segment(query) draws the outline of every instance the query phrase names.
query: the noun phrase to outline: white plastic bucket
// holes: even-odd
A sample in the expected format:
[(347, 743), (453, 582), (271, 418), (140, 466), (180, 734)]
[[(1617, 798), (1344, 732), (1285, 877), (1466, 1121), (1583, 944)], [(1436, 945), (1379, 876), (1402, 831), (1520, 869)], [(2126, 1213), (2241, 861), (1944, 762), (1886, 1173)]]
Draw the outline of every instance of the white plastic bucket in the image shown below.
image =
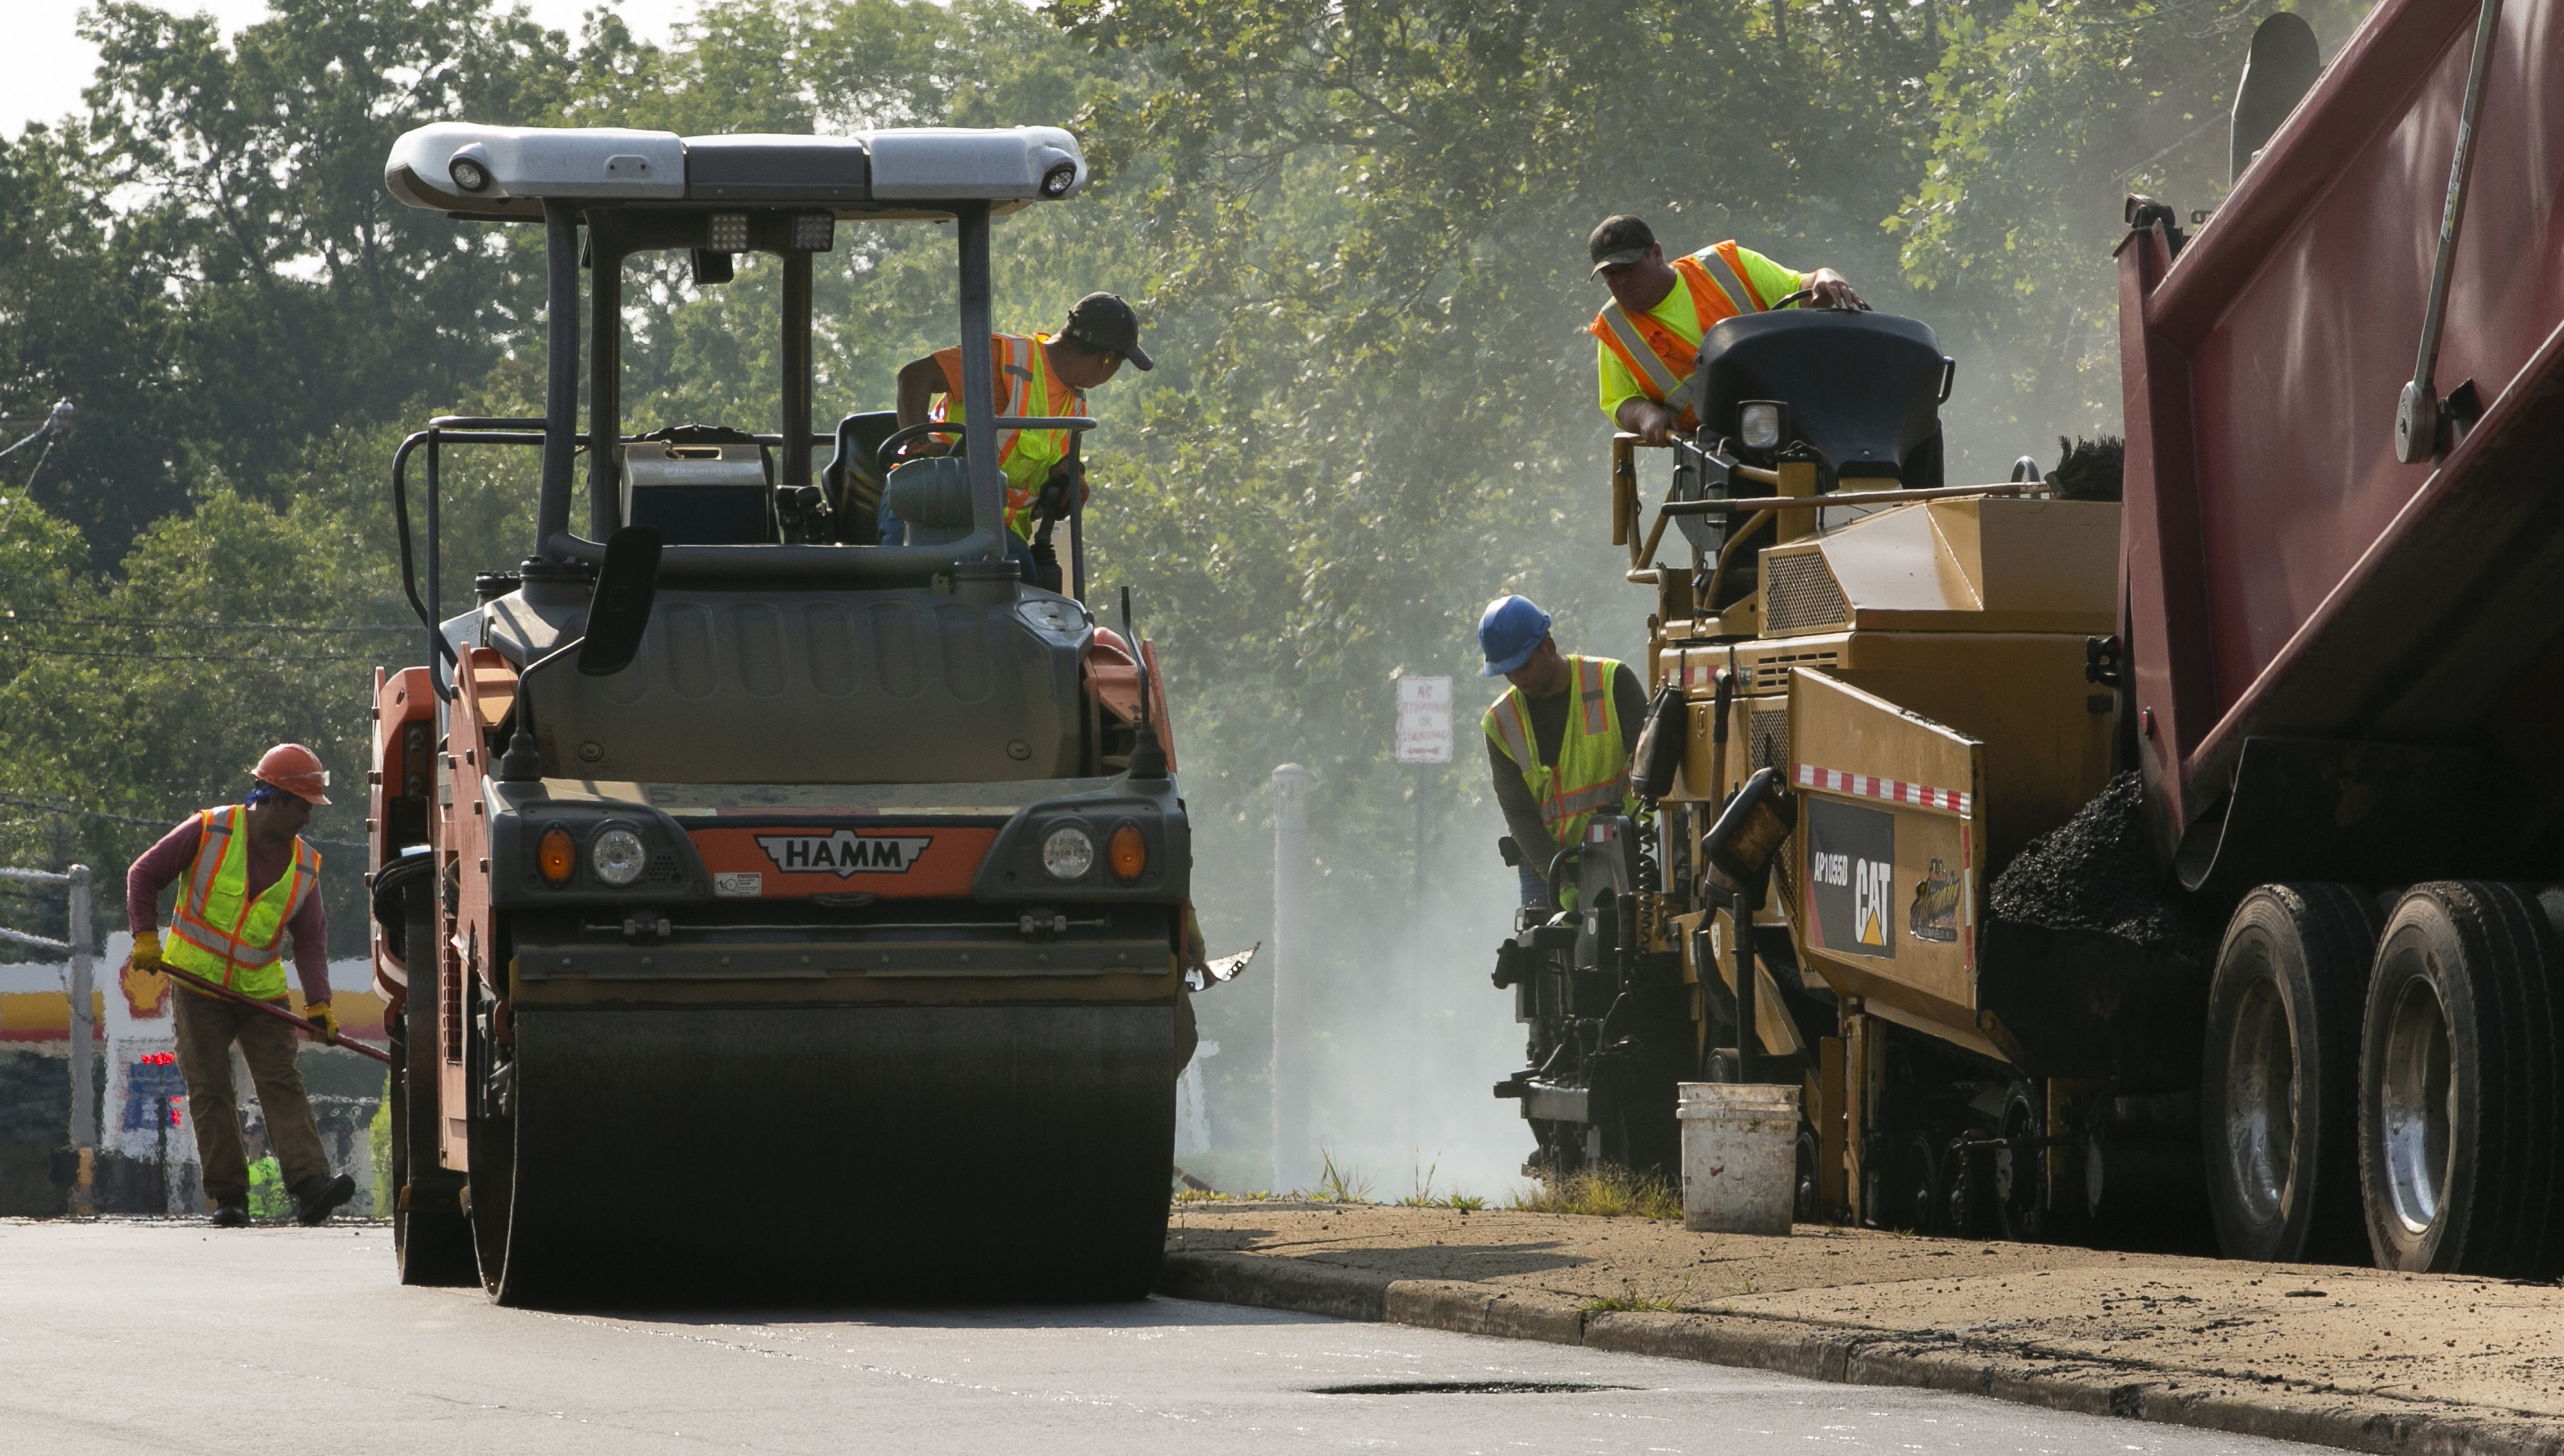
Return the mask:
[(1797, 1139), (1801, 1124), (1802, 1089), (1794, 1085), (1678, 1084), (1684, 1223), (1687, 1230), (1788, 1236), (1795, 1204)]

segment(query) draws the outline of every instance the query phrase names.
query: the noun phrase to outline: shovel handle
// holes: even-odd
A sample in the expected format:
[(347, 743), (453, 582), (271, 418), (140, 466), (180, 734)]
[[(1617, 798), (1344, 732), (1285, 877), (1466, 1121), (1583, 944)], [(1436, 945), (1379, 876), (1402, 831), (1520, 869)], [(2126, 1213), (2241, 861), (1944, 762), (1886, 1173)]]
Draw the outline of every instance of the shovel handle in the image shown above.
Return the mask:
[(392, 1059), (387, 1051), (343, 1036), (333, 1039), (323, 1038), (315, 1023), (284, 1008), (243, 994), (185, 970), (170, 965), (165, 962), (147, 968), (152, 972), (167, 975), (218, 998), (242, 1005), (286, 1022), (324, 1044), (340, 1046), (388, 1066)]

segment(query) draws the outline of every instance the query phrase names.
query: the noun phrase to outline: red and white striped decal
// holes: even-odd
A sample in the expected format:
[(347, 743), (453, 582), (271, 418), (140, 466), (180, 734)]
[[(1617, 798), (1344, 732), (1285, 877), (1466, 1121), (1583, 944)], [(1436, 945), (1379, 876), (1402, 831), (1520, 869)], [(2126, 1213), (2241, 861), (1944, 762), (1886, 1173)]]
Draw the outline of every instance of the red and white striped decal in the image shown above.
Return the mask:
[(1972, 812), (1972, 794), (1884, 778), (1849, 773), (1803, 763), (1795, 765), (1796, 786), (1952, 812), (1964, 817)]

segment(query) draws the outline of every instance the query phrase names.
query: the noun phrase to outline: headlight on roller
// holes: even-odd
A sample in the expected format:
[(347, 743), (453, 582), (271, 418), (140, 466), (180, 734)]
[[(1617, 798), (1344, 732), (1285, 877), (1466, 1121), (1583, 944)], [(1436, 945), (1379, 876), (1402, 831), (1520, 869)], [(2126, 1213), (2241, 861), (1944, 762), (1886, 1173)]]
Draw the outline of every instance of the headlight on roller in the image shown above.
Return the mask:
[(631, 885), (641, 877), (647, 865), (646, 849), (640, 837), (630, 829), (610, 828), (599, 834), (590, 847), (590, 864), (598, 879), (607, 885), (619, 887)]
[(1042, 860), (1045, 872), (1058, 881), (1075, 881), (1083, 878), (1093, 869), (1096, 848), (1091, 836), (1082, 826), (1064, 825), (1052, 831), (1042, 842)]
[(1148, 849), (1145, 836), (1137, 823), (1125, 822), (1115, 830), (1108, 843), (1109, 862), (1115, 877), (1126, 885), (1139, 880), (1146, 871), (1148, 864)]
[(1739, 411), (1739, 440), (1747, 448), (1757, 450), (1776, 450), (1782, 444), (1783, 412), (1780, 403), (1765, 401), (1744, 402)]
[(576, 845), (570, 833), (563, 827), (555, 825), (543, 831), (538, 843), (537, 865), (542, 881), (555, 888), (566, 886), (573, 877), (576, 865)]

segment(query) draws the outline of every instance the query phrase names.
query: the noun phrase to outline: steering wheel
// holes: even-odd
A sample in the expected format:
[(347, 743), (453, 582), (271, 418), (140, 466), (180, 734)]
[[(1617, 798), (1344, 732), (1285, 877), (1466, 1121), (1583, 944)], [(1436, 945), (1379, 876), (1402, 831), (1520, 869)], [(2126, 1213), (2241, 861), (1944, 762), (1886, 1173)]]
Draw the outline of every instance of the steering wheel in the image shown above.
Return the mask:
[[(1789, 308), (1814, 298), (1816, 291), (1812, 288), (1806, 288), (1791, 294), (1771, 306), (1773, 311)], [(1870, 306), (1865, 302), (1857, 302), (1851, 311), (1870, 312)]]
[(929, 421), (899, 428), (887, 437), (875, 451), (875, 474), (886, 479), (899, 448), (911, 440), (931, 434), (961, 435), (965, 428), (962, 422)]

